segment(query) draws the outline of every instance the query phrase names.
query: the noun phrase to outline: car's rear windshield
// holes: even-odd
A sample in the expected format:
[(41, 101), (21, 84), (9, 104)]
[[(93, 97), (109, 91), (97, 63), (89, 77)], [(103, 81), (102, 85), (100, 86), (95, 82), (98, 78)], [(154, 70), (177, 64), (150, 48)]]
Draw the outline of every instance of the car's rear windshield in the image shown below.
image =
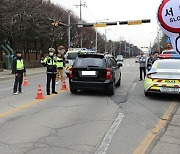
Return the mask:
[(176, 61), (171, 60), (173, 61), (162, 61), (158, 62), (158, 64), (157, 68), (160, 69), (180, 69), (180, 60), (174, 60)]
[(95, 58), (89, 57), (83, 58), (79, 57), (76, 62), (75, 65), (77, 67), (103, 67), (105, 64), (105, 60), (102, 58)]
[(117, 58), (118, 59), (122, 59), (124, 57), (122, 55), (118, 55)]
[(74, 53), (68, 53), (67, 58), (68, 59), (73, 60), (77, 58), (78, 54), (77, 52), (72, 52)]

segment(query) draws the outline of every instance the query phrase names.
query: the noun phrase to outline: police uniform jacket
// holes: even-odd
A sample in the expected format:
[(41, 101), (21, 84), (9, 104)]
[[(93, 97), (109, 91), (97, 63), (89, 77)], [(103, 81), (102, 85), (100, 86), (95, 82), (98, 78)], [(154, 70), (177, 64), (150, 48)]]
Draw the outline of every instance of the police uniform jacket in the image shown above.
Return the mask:
[(43, 63), (45, 67), (46, 65), (47, 69), (47, 73), (52, 74), (56, 74), (57, 73), (57, 69), (56, 62), (57, 64), (56, 57), (54, 56), (48, 56), (44, 58)]
[(25, 65), (24, 64), (24, 60), (22, 58), (16, 57), (13, 59), (12, 69), (12, 73), (16, 74), (17, 73), (25, 73), (26, 71)]

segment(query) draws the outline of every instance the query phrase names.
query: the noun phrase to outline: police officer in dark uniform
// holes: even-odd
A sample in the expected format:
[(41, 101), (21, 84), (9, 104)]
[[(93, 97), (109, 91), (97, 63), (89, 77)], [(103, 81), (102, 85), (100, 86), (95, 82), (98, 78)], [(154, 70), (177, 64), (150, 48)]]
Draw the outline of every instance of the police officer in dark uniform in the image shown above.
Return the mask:
[(26, 71), (23, 59), (22, 58), (22, 53), (21, 51), (17, 51), (16, 53), (16, 57), (13, 59), (12, 72), (14, 75), (15, 73), (15, 78), (14, 87), (13, 89), (14, 95), (18, 95), (19, 93), (23, 93), (22, 89), (23, 75), (23, 73), (26, 77)]
[(147, 70), (150, 71), (154, 62), (154, 58), (152, 54), (150, 52), (149, 57), (147, 61)]
[(52, 79), (52, 94), (57, 94), (57, 92), (55, 90), (55, 83), (57, 71), (56, 61), (56, 57), (54, 55), (55, 49), (53, 48), (49, 48), (49, 54), (48, 56), (44, 58), (45, 59), (40, 62), (43, 64), (47, 67), (47, 83), (46, 87), (47, 95), (50, 95), (50, 83)]

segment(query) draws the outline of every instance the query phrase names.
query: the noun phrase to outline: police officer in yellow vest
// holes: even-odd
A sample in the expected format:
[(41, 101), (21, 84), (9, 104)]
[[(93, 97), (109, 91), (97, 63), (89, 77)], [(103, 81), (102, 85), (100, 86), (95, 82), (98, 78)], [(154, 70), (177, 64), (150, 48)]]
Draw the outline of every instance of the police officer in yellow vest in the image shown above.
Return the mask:
[(13, 89), (14, 95), (18, 95), (18, 94), (23, 92), (22, 90), (23, 74), (26, 76), (26, 71), (23, 59), (22, 58), (22, 53), (21, 51), (17, 51), (16, 54), (16, 56), (13, 61), (12, 69), (12, 73), (16, 74), (15, 75), (14, 89), (13, 87)]
[(47, 83), (46, 87), (47, 95), (50, 95), (50, 83), (52, 79), (52, 94), (57, 94), (57, 92), (55, 90), (55, 83), (57, 71), (56, 61), (56, 57), (54, 55), (55, 49), (53, 48), (49, 48), (49, 55), (46, 57), (45, 57), (43, 61), (41, 61), (42, 64), (47, 67)]
[(56, 60), (57, 62), (56, 66), (57, 64), (57, 72), (56, 79), (56, 83), (57, 85), (60, 78), (62, 83), (64, 79), (63, 75), (63, 71), (64, 63), (62, 55), (59, 51), (57, 54)]

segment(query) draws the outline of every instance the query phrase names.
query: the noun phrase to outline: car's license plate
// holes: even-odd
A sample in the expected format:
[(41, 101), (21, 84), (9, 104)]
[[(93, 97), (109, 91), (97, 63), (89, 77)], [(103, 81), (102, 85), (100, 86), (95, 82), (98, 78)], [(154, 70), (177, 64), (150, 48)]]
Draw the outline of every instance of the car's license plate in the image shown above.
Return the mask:
[(164, 92), (177, 93), (179, 93), (179, 88), (170, 88), (165, 87), (161, 88), (161, 91)]
[(82, 71), (82, 76), (96, 76), (96, 71)]

